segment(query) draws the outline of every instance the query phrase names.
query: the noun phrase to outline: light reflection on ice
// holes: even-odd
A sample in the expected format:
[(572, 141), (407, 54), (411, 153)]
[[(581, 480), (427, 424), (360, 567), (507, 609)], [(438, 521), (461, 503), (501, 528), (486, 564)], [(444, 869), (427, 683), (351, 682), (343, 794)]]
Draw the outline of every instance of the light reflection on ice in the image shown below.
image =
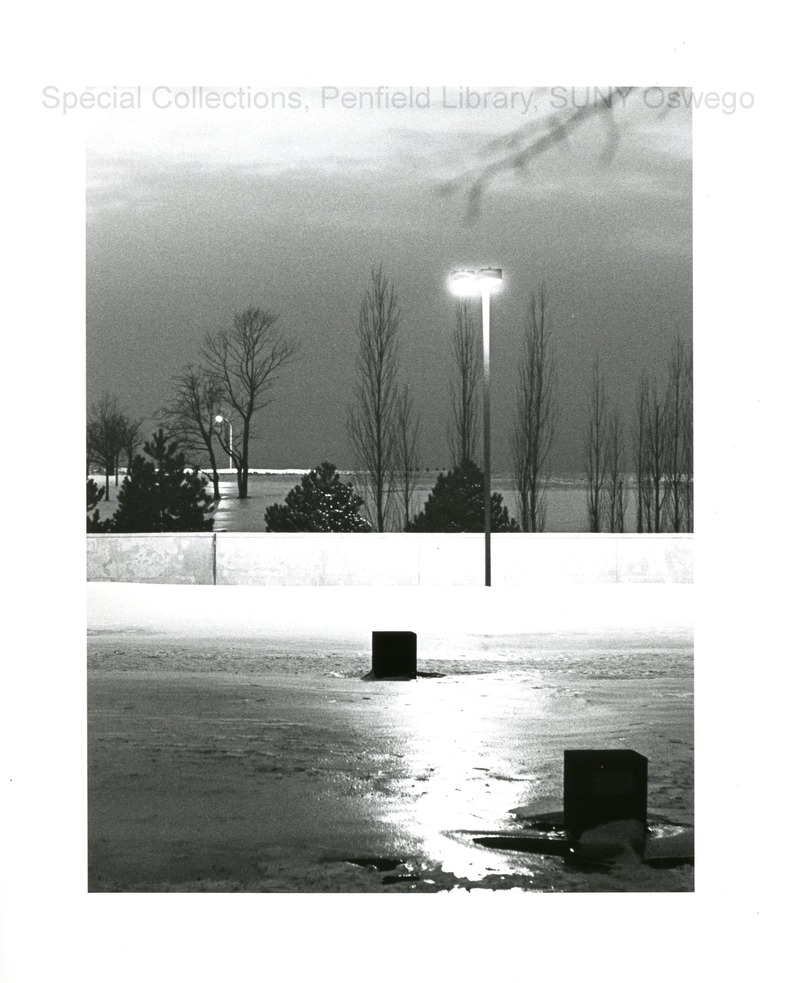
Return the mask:
[[(403, 714), (407, 727), (396, 750), (401, 756), (407, 795), (401, 798), (404, 804), (386, 816), (387, 822), (403, 829), (404, 834), (416, 842), (419, 853), (446, 872), (473, 880), (491, 874), (510, 874), (521, 870), (519, 858), (477, 849), (468, 837), (462, 841), (451, 833), (460, 830), (496, 830), (510, 825), (509, 811), (525, 797), (530, 784), (523, 779), (529, 774), (530, 762), (510, 761), (497, 736), (503, 732), (496, 722), (502, 711), (492, 703), (486, 690), (472, 682), (469, 688), (454, 681), (416, 681), (396, 693), (394, 710)], [(527, 702), (528, 713), (544, 715), (544, 708)], [(534, 700), (544, 701), (540, 691), (530, 691)], [(454, 687), (459, 687), (456, 700)]]

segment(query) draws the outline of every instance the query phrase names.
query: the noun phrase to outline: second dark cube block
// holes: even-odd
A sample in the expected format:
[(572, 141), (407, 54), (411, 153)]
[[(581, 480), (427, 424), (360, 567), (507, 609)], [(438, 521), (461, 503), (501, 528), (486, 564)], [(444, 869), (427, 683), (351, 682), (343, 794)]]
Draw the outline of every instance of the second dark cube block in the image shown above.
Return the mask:
[(375, 678), (382, 678), (398, 676), (417, 677), (417, 638), (416, 633), (408, 631), (372, 631), (372, 670)]
[(637, 820), (647, 828), (647, 758), (632, 750), (564, 750), (564, 821), (567, 832), (576, 839), (586, 830), (617, 820)]

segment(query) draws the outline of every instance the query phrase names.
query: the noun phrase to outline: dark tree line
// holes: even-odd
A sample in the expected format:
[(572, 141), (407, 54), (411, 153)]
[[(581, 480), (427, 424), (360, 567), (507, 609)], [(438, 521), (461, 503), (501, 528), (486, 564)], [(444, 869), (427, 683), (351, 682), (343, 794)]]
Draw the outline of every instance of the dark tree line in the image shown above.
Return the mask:
[[(255, 306), (234, 316), (232, 327), (207, 334), (201, 346), (199, 363), (186, 365), (173, 379), (173, 397), (159, 413), (162, 429), (202, 466), (211, 465), (214, 498), (219, 498), (218, 457), (221, 453), (235, 465), (239, 497), (248, 496), (249, 446), (255, 432), (255, 418), (271, 401), (273, 387), (279, 378), (281, 369), (293, 361), (299, 350), (298, 344), (277, 325), (277, 316)], [(107, 393), (90, 407), (87, 419), (87, 472), (95, 465), (106, 475), (106, 501), (109, 496), (109, 477), (114, 474), (118, 483), (121, 461), (129, 470), (142, 437), (142, 422), (129, 419), (120, 409), (115, 397)]]
[(691, 350), (680, 337), (676, 336), (668, 366), (666, 383), (662, 388), (648, 371), (642, 372), (637, 393), (634, 444), (636, 493), (636, 532), (693, 532), (693, 371)]
[(142, 421), (132, 419), (122, 412), (115, 397), (110, 394), (105, 394), (90, 406), (87, 417), (86, 440), (86, 468), (87, 474), (96, 466), (105, 477), (104, 497), (108, 502), (110, 478), (113, 474), (117, 485), (121, 466), (130, 467), (136, 449), (141, 441), (141, 433)]
[(593, 364), (589, 403), (589, 420), (584, 436), (584, 458), (588, 527), (590, 532), (624, 532), (627, 493), (625, 467), (625, 438), (618, 405), (609, 403), (604, 380), (601, 373), (599, 360), (596, 356)]
[[(640, 533), (693, 532), (693, 387), (691, 351), (681, 337), (676, 335), (667, 368), (666, 380), (660, 387), (657, 379), (649, 369), (642, 372), (637, 387), (630, 438), (630, 459), (626, 453), (626, 436), (618, 405), (609, 403), (598, 359), (594, 361), (589, 403), (589, 417), (584, 438), (584, 465), (588, 526), (590, 532), (624, 532), (627, 503), (632, 493), (635, 498), (635, 531)], [(632, 469), (632, 491), (626, 481), (628, 459)]]
[[(291, 499), (266, 513), (267, 528), (387, 530), (453, 529), (460, 524), (453, 514), (462, 508), (461, 531), (473, 528), (476, 505), (466, 493), (480, 472), (474, 461), (480, 433), (481, 341), (475, 307), (465, 300), (456, 301), (451, 339), (450, 416), (445, 429), (453, 468), (440, 476), (422, 512), (415, 514), (414, 495), (419, 479), (421, 423), (408, 384), (400, 382), (402, 319), (398, 294), (381, 267), (376, 268), (363, 295), (357, 320), (356, 387), (346, 423), (357, 467), (356, 485), (347, 498), (335, 468), (327, 462), (309, 474)], [(609, 399), (599, 360), (593, 362), (583, 446), (588, 530), (595, 532), (625, 532), (628, 498), (635, 496), (635, 529), (639, 532), (681, 532), (693, 529), (692, 349), (676, 335), (665, 383), (660, 386), (651, 372), (643, 372), (637, 389), (633, 428), (625, 427), (618, 402)], [(258, 414), (268, 406), (281, 371), (297, 357), (299, 345), (276, 324), (277, 317), (257, 307), (236, 315), (230, 328), (206, 335), (196, 364), (187, 365), (175, 376), (173, 396), (162, 412), (165, 445), (155, 436), (144, 448), (157, 471), (178, 458), (183, 474), (210, 465), (213, 497), (219, 499), (219, 463), (223, 455), (234, 463), (239, 497), (248, 497), (249, 446)], [(558, 429), (557, 374), (552, 316), (546, 290), (541, 286), (531, 291), (522, 328), (511, 447), (520, 523), (509, 520), (499, 495), (492, 504), (492, 527), (543, 533), (546, 525), (546, 491), (551, 475), (551, 457)], [(150, 462), (134, 453), (141, 440), (141, 423), (126, 416), (110, 394), (91, 405), (87, 421), (87, 469), (96, 464), (106, 477), (104, 495), (108, 501), (110, 475), (118, 476), (123, 463), (139, 485), (153, 472)], [(100, 528), (97, 485), (87, 483), (87, 524), (97, 532)], [(312, 504), (315, 496), (333, 496), (333, 518)], [(124, 488), (119, 493), (123, 525), (130, 508)], [(176, 485), (185, 495), (190, 484), (183, 478)]]
[(144, 445), (144, 454), (135, 454), (119, 491), (116, 510), (110, 519), (101, 520), (96, 506), (104, 493), (91, 478), (87, 480), (87, 532), (145, 533), (209, 531), (213, 528), (213, 500), (206, 490), (206, 480), (196, 467), (190, 467), (176, 441), (170, 441), (160, 428)]

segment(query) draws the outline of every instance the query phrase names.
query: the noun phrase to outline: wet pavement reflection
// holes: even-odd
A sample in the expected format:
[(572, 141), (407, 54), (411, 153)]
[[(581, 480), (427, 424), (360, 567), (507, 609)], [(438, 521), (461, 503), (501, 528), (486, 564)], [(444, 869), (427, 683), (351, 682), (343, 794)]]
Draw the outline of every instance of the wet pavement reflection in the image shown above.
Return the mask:
[[(532, 801), (555, 801), (561, 794), (562, 747), (580, 745), (660, 744), (662, 738), (691, 730), (691, 707), (683, 708), (670, 679), (631, 688), (626, 701), (617, 680), (613, 699), (600, 700), (597, 682), (591, 695), (535, 672), (523, 679), (500, 672), (404, 681), (365, 681), (358, 677), (313, 679), (290, 677), (139, 670), (91, 673), (89, 691), (90, 883), (93, 890), (443, 890), (465, 885), (550, 890), (594, 890), (584, 876), (564, 870), (563, 860), (476, 846), (474, 836), (520, 829), (511, 809)], [(648, 725), (635, 724), (645, 703)], [(396, 862), (396, 870), (379, 870), (386, 862)]]

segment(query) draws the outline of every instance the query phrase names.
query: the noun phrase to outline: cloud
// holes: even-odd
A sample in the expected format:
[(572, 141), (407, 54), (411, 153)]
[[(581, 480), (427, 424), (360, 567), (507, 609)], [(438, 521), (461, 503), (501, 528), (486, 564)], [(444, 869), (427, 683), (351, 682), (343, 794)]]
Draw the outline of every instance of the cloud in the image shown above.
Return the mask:
[[(456, 113), (437, 131), (437, 116), (317, 115), (322, 131), (272, 116), (268, 139), (263, 118), (253, 133), (243, 117), (227, 143), (229, 124), (195, 130), (186, 123), (153, 147), (139, 134), (132, 134), (127, 149), (121, 133), (89, 146), (87, 198), (88, 382), (92, 399), (108, 388), (129, 399), (134, 416), (148, 415), (169, 395), (169, 376), (194, 357), (204, 332), (228, 323), (234, 312), (254, 302), (275, 311), (303, 337), (305, 357), (273, 407), (279, 419), (269, 426), (272, 466), (310, 465), (328, 456), (344, 467), (351, 462), (343, 431), (344, 410), (353, 384), (354, 330), (359, 300), (372, 266), (380, 262), (398, 286), (404, 314), (403, 372), (414, 381), (420, 407), (428, 420), (425, 441), (436, 464), (441, 463), (447, 413), (448, 337), (454, 311), (445, 287), (446, 271), (460, 264), (502, 265), (507, 280), (493, 330), (497, 420), (509, 419), (515, 381), (515, 359), (528, 288), (545, 278), (551, 290), (563, 366), (564, 430), (579, 428), (584, 370), (596, 349), (614, 351), (613, 384), (620, 393), (631, 388), (645, 358), (657, 358), (676, 323), (691, 323), (691, 170), (681, 127), (667, 140), (639, 109), (610, 163), (603, 163), (601, 132), (589, 132), (539, 158), (526, 174), (505, 176), (487, 192), (486, 207), (476, 225), (465, 224), (464, 201), (440, 196), (441, 179), (469, 163), (508, 120), (497, 117), (470, 132)], [(507, 452), (498, 444), (498, 463)]]

